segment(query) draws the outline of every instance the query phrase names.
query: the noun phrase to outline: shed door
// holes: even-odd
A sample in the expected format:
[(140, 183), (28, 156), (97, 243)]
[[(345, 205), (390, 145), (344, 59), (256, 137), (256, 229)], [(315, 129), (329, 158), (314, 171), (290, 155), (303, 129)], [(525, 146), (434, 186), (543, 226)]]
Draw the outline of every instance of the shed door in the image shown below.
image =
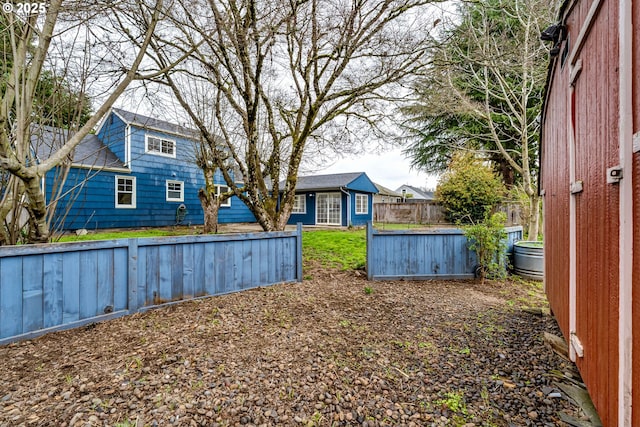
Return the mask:
[[(619, 233), (619, 184), (608, 180), (608, 169), (619, 165), (618, 98), (617, 67), (602, 64), (616, 64), (618, 51), (615, 39), (611, 40), (604, 53), (600, 48), (610, 30), (607, 19), (601, 18), (610, 14), (600, 13), (594, 20), (591, 32), (575, 62), (571, 107), (572, 111), (574, 171), (572, 191), (574, 214), (570, 221), (575, 233), (575, 248), (571, 255), (575, 270), (575, 319), (571, 340), (578, 356), (576, 362), (580, 369), (585, 382), (589, 387), (592, 399), (605, 424), (616, 425), (617, 403), (618, 347)], [(602, 7), (614, 7), (617, 2), (605, 2)], [(618, 16), (612, 9), (610, 16)]]
[(316, 210), (316, 223), (326, 225), (341, 225), (341, 193), (317, 193)]

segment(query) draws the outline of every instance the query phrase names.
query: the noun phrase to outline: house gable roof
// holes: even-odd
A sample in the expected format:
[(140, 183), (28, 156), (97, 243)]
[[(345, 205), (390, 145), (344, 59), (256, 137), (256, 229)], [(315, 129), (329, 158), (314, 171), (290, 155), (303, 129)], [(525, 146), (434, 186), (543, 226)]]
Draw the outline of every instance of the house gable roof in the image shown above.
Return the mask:
[(197, 130), (193, 129), (166, 121), (131, 112), (117, 108), (113, 108), (111, 113), (115, 114), (123, 120), (126, 124), (140, 127), (146, 129), (167, 133), (192, 139), (197, 139), (200, 133)]
[[(73, 151), (72, 166), (99, 169), (115, 169), (128, 170), (125, 164), (94, 134), (87, 134)], [(73, 133), (68, 130), (47, 126), (34, 126), (31, 132), (31, 144), (35, 152), (37, 158), (44, 160), (48, 158), (60, 148), (69, 138)]]
[(298, 177), (296, 188), (297, 191), (312, 191), (335, 190), (342, 188), (372, 193), (377, 193), (378, 191), (374, 184), (364, 172), (354, 172), (352, 173), (346, 173), (319, 175), (305, 176)]
[(374, 184), (378, 190), (378, 194), (385, 196), (398, 197), (402, 197), (401, 193), (399, 193), (381, 185), (376, 183), (374, 183)]
[(409, 193), (409, 191), (413, 194), (415, 199), (419, 199), (432, 200), (434, 199), (434, 193), (431, 191), (424, 191), (416, 187), (415, 187), (408, 185), (403, 185), (396, 189), (396, 192), (401, 192), (403, 188), (407, 190)]

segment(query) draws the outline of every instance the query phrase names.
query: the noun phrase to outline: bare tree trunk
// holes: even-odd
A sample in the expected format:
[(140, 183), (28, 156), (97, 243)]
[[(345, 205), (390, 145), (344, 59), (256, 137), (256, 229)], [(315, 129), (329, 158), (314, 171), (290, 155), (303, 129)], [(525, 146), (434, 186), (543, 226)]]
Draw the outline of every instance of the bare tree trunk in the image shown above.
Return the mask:
[(219, 198), (216, 198), (214, 194), (204, 189), (200, 189), (198, 194), (204, 213), (204, 227), (203, 231), (205, 234), (214, 233), (218, 233), (218, 215), (221, 202)]
[(530, 207), (529, 212), (530, 212), (528, 232), (528, 240), (533, 241), (537, 240), (540, 228), (540, 197), (534, 192), (529, 198)]
[(28, 198), (28, 210), (30, 213), (32, 223), (32, 227), (30, 227), (30, 242), (41, 243), (47, 243), (49, 236), (49, 231), (47, 221), (47, 209), (43, 193), (40, 186), (40, 177), (36, 176), (23, 179), (25, 186), (25, 193)]
[(212, 233), (218, 233), (219, 218), (218, 217), (220, 208), (224, 202), (234, 195), (233, 190), (218, 194), (214, 181), (215, 167), (211, 167), (205, 153), (201, 152), (200, 157), (197, 161), (198, 165), (203, 171), (205, 178), (205, 188), (201, 188), (198, 193), (198, 196), (204, 212), (204, 226), (203, 231), (205, 234)]
[[(89, 119), (81, 126), (69, 123), (69, 129), (75, 128), (61, 145), (44, 158), (36, 158), (32, 140), (32, 126), (42, 126), (41, 118), (34, 110), (36, 92), (41, 74), (48, 63), (49, 52), (52, 39), (60, 37), (54, 31), (61, 8), (62, 0), (52, 0), (48, 5), (46, 13), (43, 17), (34, 12), (26, 22), (9, 17), (5, 35), (11, 43), (4, 44), (12, 47), (4, 54), (12, 60), (9, 68), (4, 62), (0, 64), (1, 84), (7, 88), (0, 95), (0, 169), (21, 181), (20, 190), (5, 188), (0, 214), (4, 229), (0, 234), (0, 244), (15, 243), (22, 230), (14, 222), (19, 220), (23, 203), (30, 216), (27, 242), (47, 242), (50, 233), (45, 196), (41, 187), (41, 180), (48, 172), (70, 158), (75, 148), (90, 131), (94, 128), (132, 81), (146, 78), (137, 72), (144, 57), (157, 23), (164, 14), (162, 0), (157, 0), (156, 5), (148, 6), (139, 1), (135, 10), (117, 9), (117, 5), (108, 5), (109, 9), (98, 12), (118, 15), (115, 19), (120, 27), (114, 29), (127, 37), (137, 49), (132, 64), (121, 64), (113, 86), (108, 96)], [(137, 37), (131, 33), (129, 27), (139, 23), (141, 30)], [(63, 97), (64, 93), (56, 92), (50, 98)], [(171, 64), (158, 72), (162, 73), (175, 64)], [(83, 77), (79, 77), (82, 87), (86, 82)], [(87, 21), (82, 21), (78, 28), (85, 24), (89, 25)], [(6, 197), (8, 191), (14, 191), (10, 197)], [(76, 19), (75, 15), (64, 19)], [(12, 207), (7, 209), (6, 202)], [(57, 51), (53, 55), (61, 54)]]
[(17, 244), (17, 234), (19, 231), (16, 226), (20, 222), (13, 219), (20, 214), (21, 206), (20, 202), (21, 188), (21, 181), (14, 176), (9, 175), (4, 186), (4, 194), (0, 206), (0, 245), (13, 244)]

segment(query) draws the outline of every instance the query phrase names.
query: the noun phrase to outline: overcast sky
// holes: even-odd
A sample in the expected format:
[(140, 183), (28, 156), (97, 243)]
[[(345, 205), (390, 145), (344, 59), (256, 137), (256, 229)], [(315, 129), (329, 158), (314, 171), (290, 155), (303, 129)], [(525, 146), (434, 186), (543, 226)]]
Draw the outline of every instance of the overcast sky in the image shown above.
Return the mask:
[(425, 187), (433, 189), (436, 185), (436, 178), (418, 171), (410, 168), (410, 160), (406, 159), (402, 153), (400, 148), (396, 148), (380, 154), (361, 154), (356, 156), (340, 159), (326, 169), (318, 170), (313, 174), (343, 173), (341, 172), (366, 172), (367, 176), (376, 183), (384, 186), (394, 191), (403, 184), (408, 184), (417, 187)]

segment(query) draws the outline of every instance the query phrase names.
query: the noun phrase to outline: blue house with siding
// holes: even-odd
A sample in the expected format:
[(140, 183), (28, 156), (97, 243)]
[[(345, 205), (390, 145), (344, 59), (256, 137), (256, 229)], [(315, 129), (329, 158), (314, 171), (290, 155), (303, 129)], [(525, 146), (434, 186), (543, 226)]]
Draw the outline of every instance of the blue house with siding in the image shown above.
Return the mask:
[[(58, 229), (90, 229), (168, 226), (178, 224), (203, 224), (204, 216), (197, 191), (205, 185), (203, 173), (195, 163), (195, 152), (199, 139), (196, 131), (169, 122), (114, 108), (104, 119), (95, 134), (88, 135), (75, 150), (71, 168), (65, 184), (65, 190), (56, 210), (54, 227)], [(255, 222), (255, 218), (243, 202), (234, 196), (221, 207), (219, 214), (219, 223)], [(48, 156), (65, 137), (65, 131), (53, 128), (43, 128), (42, 134), (34, 137), (40, 141), (37, 151), (38, 156)], [(59, 170), (54, 169), (47, 174), (44, 180), (45, 193), (49, 203)], [(227, 188), (221, 175), (218, 171), (213, 179), (218, 192), (226, 192)]]
[(294, 207), (288, 223), (293, 224), (300, 222), (305, 225), (314, 225), (357, 226), (364, 225), (373, 219), (373, 195), (378, 193), (376, 186), (363, 171), (353, 173), (346, 173), (298, 177)]

